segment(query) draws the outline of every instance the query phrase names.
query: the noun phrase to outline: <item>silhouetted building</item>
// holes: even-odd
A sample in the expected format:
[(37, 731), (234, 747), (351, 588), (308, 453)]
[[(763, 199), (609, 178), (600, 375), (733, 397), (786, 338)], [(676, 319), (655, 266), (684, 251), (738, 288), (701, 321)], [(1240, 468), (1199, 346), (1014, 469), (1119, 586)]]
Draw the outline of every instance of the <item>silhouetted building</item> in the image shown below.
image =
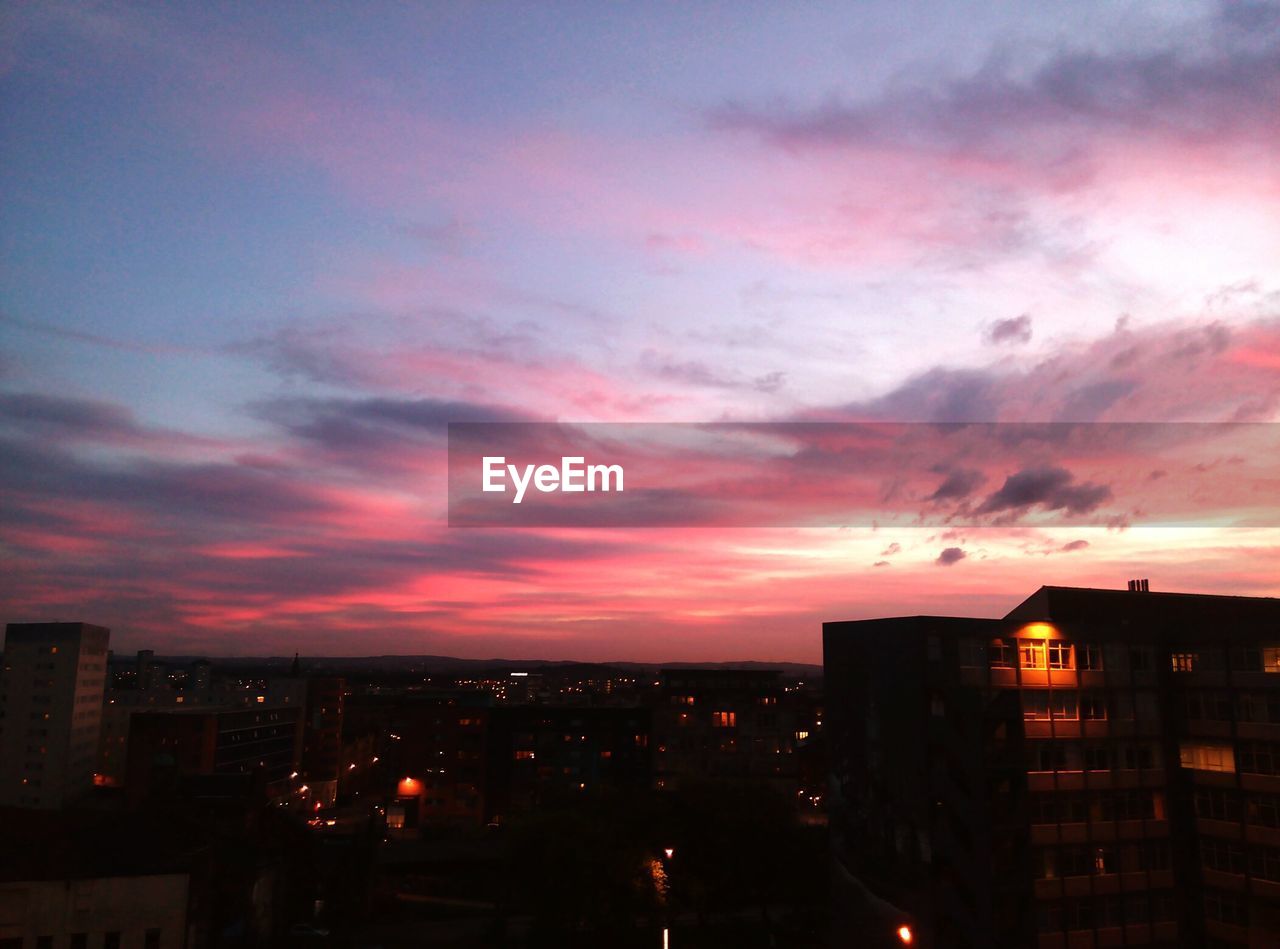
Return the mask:
[(534, 810), (543, 800), (558, 799), (601, 787), (639, 791), (649, 788), (652, 780), (651, 751), (651, 717), (648, 709), (636, 707), (506, 706), (489, 711), (486, 753), (484, 814), (486, 821), (500, 820), (515, 812)]
[(246, 708), (174, 708), (134, 712), (130, 720), (127, 769), (124, 783), (132, 801), (177, 794), (185, 778), (196, 776), (251, 776), (263, 794), (270, 798), (282, 798), (297, 792), (301, 785), (296, 775), (301, 749), (301, 706), (254, 706)]
[(0, 678), (0, 805), (46, 808), (58, 808), (91, 790), (98, 749), (109, 634), (107, 628), (81, 623), (30, 623), (7, 625), (3, 668)]
[[(359, 770), (365, 757), (378, 759), (379, 771), (410, 791), (401, 795), (403, 810), (391, 815), (392, 823), (402, 820), (410, 828), (429, 818), (479, 823), (484, 810), (486, 719), (492, 710), (490, 694), (464, 690), (437, 690), (404, 694), (350, 695), (344, 709), (344, 744)], [(361, 739), (368, 735), (376, 736), (371, 746)]]
[(800, 729), (796, 693), (786, 691), (779, 670), (744, 670), (713, 668), (675, 668), (661, 670), (659, 700), (654, 709), (655, 779), (658, 788), (674, 788), (684, 779), (749, 779), (768, 784), (781, 791), (793, 793), (798, 786), (796, 743), (810, 737), (808, 729)]
[(917, 947), (1265, 946), (1280, 932), (1280, 600), (1152, 593), (1139, 586), (1131, 592), (1043, 587), (1001, 620), (919, 616), (824, 625), (827, 732), (832, 768), (831, 823), (838, 907), (871, 944), (896, 945), (896, 926), (909, 918)]
[(340, 773), (343, 769), (343, 718), (345, 683), (340, 677), (314, 677), (306, 679), (306, 694), (301, 771), (303, 778), (311, 788), (314, 798), (327, 806), (336, 802)]

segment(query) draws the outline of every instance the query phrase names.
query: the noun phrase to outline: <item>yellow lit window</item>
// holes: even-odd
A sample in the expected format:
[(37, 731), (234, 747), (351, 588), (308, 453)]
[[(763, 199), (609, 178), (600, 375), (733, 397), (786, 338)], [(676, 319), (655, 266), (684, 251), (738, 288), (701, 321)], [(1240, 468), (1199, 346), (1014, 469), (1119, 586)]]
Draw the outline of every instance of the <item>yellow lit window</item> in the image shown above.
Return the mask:
[(1019, 654), (1020, 664), (1023, 669), (1046, 669), (1046, 645), (1044, 640), (1020, 640), (1019, 647)]
[(1180, 749), (1180, 761), (1183, 768), (1206, 771), (1221, 772), (1235, 772), (1234, 752), (1231, 746), (1201, 743), (1183, 743)]
[(715, 711), (712, 717), (714, 727), (736, 727), (736, 712), (730, 711)]
[(1269, 673), (1280, 673), (1280, 646), (1272, 646), (1261, 648), (1262, 668), (1263, 671)]
[(1047, 645), (1047, 657), (1049, 669), (1075, 669), (1073, 644), (1060, 641), (1049, 641)]

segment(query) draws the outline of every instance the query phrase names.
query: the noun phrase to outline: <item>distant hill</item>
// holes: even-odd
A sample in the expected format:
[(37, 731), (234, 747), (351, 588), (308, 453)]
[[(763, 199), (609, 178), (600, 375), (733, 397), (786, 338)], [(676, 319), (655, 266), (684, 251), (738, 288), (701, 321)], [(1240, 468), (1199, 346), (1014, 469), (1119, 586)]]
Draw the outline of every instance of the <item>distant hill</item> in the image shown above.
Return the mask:
[[(307, 672), (349, 670), (355, 672), (413, 672), (447, 675), (488, 672), (550, 670), (561, 672), (577, 671), (583, 674), (597, 670), (601, 672), (612, 670), (655, 675), (661, 668), (709, 668), (750, 670), (777, 669), (789, 676), (821, 679), (822, 669), (820, 665), (789, 662), (740, 661), (643, 663), (626, 661), (610, 662), (583, 662), (570, 660), (476, 659), (429, 655), (382, 655), (363, 657), (301, 656), (302, 669)], [(181, 666), (205, 657), (221, 670), (236, 669), (277, 672), (288, 669), (293, 660), (292, 656), (251, 657), (156, 656), (156, 661)], [(132, 661), (130, 656), (116, 656), (114, 662), (122, 664)]]

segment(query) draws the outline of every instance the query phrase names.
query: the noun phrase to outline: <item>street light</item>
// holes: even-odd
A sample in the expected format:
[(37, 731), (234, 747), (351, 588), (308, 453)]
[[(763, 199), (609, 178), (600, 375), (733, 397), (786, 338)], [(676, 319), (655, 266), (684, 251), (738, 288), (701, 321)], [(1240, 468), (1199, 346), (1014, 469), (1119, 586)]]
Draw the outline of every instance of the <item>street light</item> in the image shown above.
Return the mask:
[(669, 847), (665, 848), (663, 852), (668, 860), (672, 859), (674, 854), (674, 849)]
[(897, 935), (900, 941), (904, 945), (911, 945), (914, 940), (914, 935), (910, 926), (906, 925), (901, 925), (897, 930)]

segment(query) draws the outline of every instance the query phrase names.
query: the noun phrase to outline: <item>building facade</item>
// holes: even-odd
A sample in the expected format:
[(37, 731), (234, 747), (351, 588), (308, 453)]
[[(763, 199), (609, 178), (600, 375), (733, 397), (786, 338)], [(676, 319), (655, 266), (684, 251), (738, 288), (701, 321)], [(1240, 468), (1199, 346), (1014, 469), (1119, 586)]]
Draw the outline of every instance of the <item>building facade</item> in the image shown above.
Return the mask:
[(1001, 619), (910, 617), (824, 625), (827, 734), (831, 759), (831, 823), (837, 882), (851, 924), (877, 923), (889, 946), (903, 918), (913, 927), (914, 945), (945, 947), (1274, 946), (1280, 929), (1280, 600), (1152, 593), (1139, 588), (1130, 592), (1044, 587)]
[(81, 623), (34, 623), (7, 625), (0, 690), (0, 805), (56, 809), (89, 792), (93, 785), (101, 721), (109, 634), (107, 628)]

